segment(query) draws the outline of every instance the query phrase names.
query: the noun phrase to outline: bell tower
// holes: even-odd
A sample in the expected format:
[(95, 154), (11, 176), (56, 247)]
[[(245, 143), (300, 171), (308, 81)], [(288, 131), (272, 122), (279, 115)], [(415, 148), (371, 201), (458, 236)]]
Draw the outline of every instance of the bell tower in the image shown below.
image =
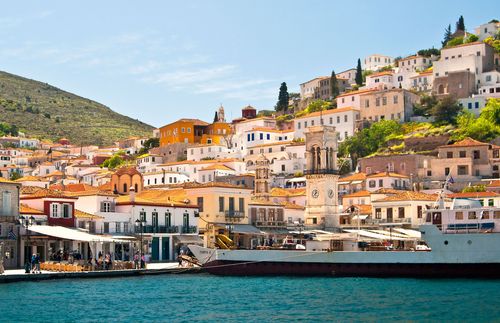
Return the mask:
[(256, 161), (256, 168), (254, 194), (255, 198), (262, 200), (269, 201), (270, 191), (270, 172), (269, 161), (262, 153)]
[(305, 215), (306, 226), (316, 226), (326, 228), (339, 228), (339, 218), (337, 213), (338, 205), (338, 188), (337, 151), (338, 147), (337, 134), (334, 127), (330, 126), (321, 125), (307, 128), (305, 132), (306, 154), (306, 187), (307, 201)]

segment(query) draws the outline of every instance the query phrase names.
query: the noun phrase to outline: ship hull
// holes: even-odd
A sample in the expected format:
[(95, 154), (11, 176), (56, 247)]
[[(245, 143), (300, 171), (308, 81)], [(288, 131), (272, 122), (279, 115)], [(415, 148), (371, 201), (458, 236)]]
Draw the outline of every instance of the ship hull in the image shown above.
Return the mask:
[(217, 275), (240, 276), (264, 276), (277, 275), (300, 276), (327, 276), (350, 277), (413, 277), (436, 278), (500, 278), (500, 263), (453, 264), (419, 263), (315, 263), (289, 262), (251, 262), (220, 260), (216, 260), (205, 264), (203, 267), (206, 272)]

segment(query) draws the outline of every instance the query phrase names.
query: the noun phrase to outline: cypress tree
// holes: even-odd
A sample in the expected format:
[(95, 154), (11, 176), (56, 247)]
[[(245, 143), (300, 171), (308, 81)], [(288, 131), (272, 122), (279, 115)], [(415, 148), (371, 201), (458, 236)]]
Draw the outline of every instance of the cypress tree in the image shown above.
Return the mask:
[(446, 46), (447, 43), (450, 39), (451, 41), (451, 23), (445, 30), (444, 39), (443, 37), (442, 45), (443, 47)]
[(463, 16), (461, 15), (459, 18), (459, 19), (456, 24), (456, 29), (457, 31), (462, 30), (460, 31), (465, 31), (465, 25)]
[(339, 90), (338, 81), (335, 73), (333, 69), (332, 72), (330, 80), (330, 92), (332, 99), (334, 99), (338, 96), (340, 91)]
[(289, 96), (287, 89), (287, 87), (286, 82), (283, 82), (280, 87), (279, 91), (278, 102), (277, 102), (275, 110), (277, 111), (281, 111), (285, 112), (288, 108)]
[(214, 123), (217, 122), (218, 122), (218, 113), (216, 110), (215, 114), (213, 123), (214, 121)]
[(359, 58), (358, 59), (357, 66), (356, 70), (355, 81), (357, 85), (362, 86), (363, 82), (362, 70), (361, 66), (361, 62)]

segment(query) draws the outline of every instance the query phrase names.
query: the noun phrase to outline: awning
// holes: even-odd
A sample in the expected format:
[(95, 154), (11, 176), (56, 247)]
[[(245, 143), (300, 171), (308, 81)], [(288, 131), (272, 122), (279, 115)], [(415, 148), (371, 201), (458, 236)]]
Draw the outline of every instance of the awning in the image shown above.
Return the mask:
[(300, 177), (296, 178), (293, 178), (286, 181), (292, 183), (295, 182), (305, 182), (306, 180), (306, 178), (304, 177)]
[(198, 236), (200, 235), (177, 235), (173, 237), (179, 242), (185, 244), (203, 244), (203, 239)]
[(348, 229), (344, 230), (344, 231), (352, 233), (356, 233), (362, 236), (369, 238), (381, 240), (394, 240), (398, 241), (415, 240), (413, 239), (407, 238), (403, 238), (395, 234), (394, 233), (391, 237), (390, 232), (387, 232), (387, 235), (368, 231), (364, 230), (346, 230)]
[(421, 237), (421, 232), (415, 230), (399, 228), (394, 228), (393, 230), (397, 231), (406, 235), (410, 237), (416, 238), (420, 239)]
[(353, 216), (352, 219), (354, 220), (358, 220), (358, 218), (362, 220), (364, 220), (368, 218), (368, 215), (355, 215), (357, 216)]
[(45, 235), (59, 238), (69, 240), (91, 242), (126, 242), (126, 241), (107, 237), (90, 234), (82, 231), (77, 230), (59, 226), (35, 225), (29, 227), (29, 230), (35, 232)]
[(257, 234), (261, 235), (266, 233), (263, 232), (254, 226), (247, 224), (233, 224), (231, 230), (232, 233), (247, 234)]

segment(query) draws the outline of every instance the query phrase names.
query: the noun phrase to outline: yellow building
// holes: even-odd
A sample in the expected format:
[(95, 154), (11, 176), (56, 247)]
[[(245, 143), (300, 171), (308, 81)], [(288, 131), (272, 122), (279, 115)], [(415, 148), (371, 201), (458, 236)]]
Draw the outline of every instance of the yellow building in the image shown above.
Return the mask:
[(223, 122), (215, 122), (211, 124), (198, 119), (181, 119), (160, 128), (160, 146), (164, 146), (175, 143), (185, 143), (192, 144), (196, 143), (207, 144), (225, 144), (224, 137), (232, 133), (231, 124)]

